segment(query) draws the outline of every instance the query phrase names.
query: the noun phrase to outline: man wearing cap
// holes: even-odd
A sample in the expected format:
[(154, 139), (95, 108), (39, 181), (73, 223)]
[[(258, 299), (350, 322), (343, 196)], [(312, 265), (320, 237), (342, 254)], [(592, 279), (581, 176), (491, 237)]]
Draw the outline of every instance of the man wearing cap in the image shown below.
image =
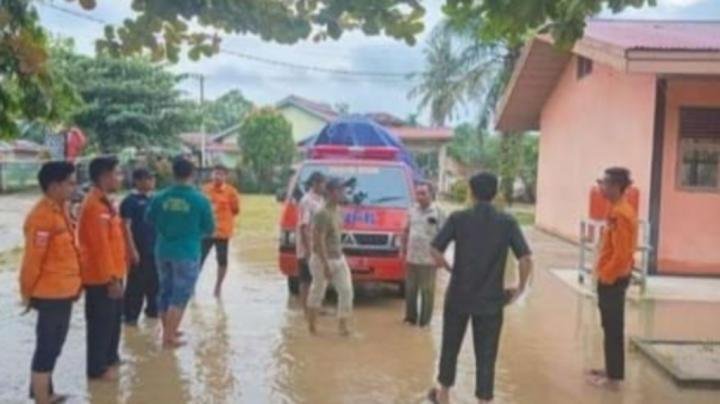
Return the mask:
[(350, 335), (348, 322), (352, 312), (353, 300), (353, 288), (350, 269), (342, 252), (341, 238), (343, 221), (341, 216), (340, 205), (344, 197), (345, 184), (340, 179), (332, 178), (326, 182), (326, 195), (325, 206), (316, 214), (312, 223), (312, 252), (309, 264), (312, 275), (312, 282), (309, 293), (308, 302), (308, 323), (311, 334), (315, 334), (317, 316), (320, 309), (329, 283), (331, 281), (338, 296), (338, 306), (337, 313), (339, 321), (339, 330), (341, 335), (346, 336)]
[(325, 176), (320, 172), (317, 171), (312, 173), (306, 183), (307, 192), (303, 196), (298, 206), (298, 211), (296, 252), (298, 263), (298, 275), (300, 286), (300, 300), (302, 305), (306, 310), (309, 289), (312, 281), (312, 277), (309, 266), (310, 251), (312, 251), (311, 244), (312, 239), (311, 224), (315, 216), (323, 207), (325, 202), (323, 196), (325, 185)]
[(631, 279), (638, 234), (638, 219), (636, 209), (625, 199), (625, 193), (632, 183), (630, 171), (622, 167), (613, 167), (607, 169), (603, 178), (598, 181), (603, 195), (611, 204), (606, 227), (602, 236), (601, 247), (595, 270), (598, 278), (597, 291), (599, 308), (604, 336), (605, 369), (589, 370), (588, 381), (595, 386), (613, 390), (619, 388), (624, 378), (625, 360), (624, 335), (624, 313), (626, 292)]
[(124, 323), (131, 326), (136, 325), (141, 311), (145, 303), (145, 317), (150, 318), (158, 318), (157, 302), (158, 280), (154, 254), (155, 232), (153, 225), (145, 220), (145, 213), (155, 188), (155, 179), (152, 173), (144, 168), (135, 169), (132, 175), (134, 190), (122, 202), (120, 206), (120, 214), (124, 221), (126, 229), (126, 236), (131, 264), (127, 279), (127, 284), (124, 297)]

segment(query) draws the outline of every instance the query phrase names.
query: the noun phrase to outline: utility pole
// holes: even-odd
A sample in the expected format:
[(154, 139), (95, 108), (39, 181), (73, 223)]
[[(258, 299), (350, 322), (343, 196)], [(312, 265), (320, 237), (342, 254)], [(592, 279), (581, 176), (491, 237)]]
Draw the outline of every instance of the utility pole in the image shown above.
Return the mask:
[(198, 73), (189, 73), (187, 76), (198, 80), (199, 86), (199, 97), (201, 117), (201, 125), (200, 129), (201, 139), (201, 168), (205, 168), (207, 164), (206, 150), (207, 142), (207, 135), (205, 129), (205, 122), (204, 99), (204, 95), (205, 75)]

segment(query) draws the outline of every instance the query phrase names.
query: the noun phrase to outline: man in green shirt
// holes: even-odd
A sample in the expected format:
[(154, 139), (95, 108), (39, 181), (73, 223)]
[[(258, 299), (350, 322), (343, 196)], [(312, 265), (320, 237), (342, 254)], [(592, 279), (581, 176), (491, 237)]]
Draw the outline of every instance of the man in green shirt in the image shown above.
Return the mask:
[(156, 232), (155, 253), (159, 278), (159, 290), (158, 309), (161, 315), (163, 330), (163, 346), (174, 348), (184, 344), (179, 338), (178, 328), (182, 320), (186, 305), (193, 293), (200, 269), (201, 240), (213, 234), (215, 226), (211, 204), (205, 196), (192, 185), (195, 169), (190, 161), (180, 158), (173, 163), (173, 172), (176, 184), (161, 192), (153, 198), (147, 212), (147, 220), (154, 225)]
[(339, 206), (344, 196), (344, 184), (340, 179), (334, 178), (327, 181), (326, 186), (326, 204), (315, 216), (312, 223), (312, 253), (309, 264), (312, 275), (312, 281), (307, 302), (309, 329), (312, 334), (316, 334), (316, 319), (329, 283), (332, 282), (338, 296), (338, 312), (340, 334), (348, 337), (350, 333), (348, 322), (352, 311), (353, 299), (353, 288), (350, 269), (342, 252), (341, 238), (342, 230), (342, 218)]

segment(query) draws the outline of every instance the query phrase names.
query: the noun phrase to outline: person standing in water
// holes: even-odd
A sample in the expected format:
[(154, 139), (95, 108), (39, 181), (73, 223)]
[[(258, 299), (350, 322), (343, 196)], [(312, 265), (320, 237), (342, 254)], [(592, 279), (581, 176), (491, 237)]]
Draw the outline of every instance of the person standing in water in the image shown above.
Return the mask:
[(341, 238), (343, 221), (341, 216), (340, 205), (344, 197), (345, 185), (339, 178), (331, 178), (326, 183), (326, 197), (325, 206), (315, 215), (312, 225), (312, 254), (309, 262), (312, 275), (312, 282), (309, 293), (308, 302), (308, 326), (311, 334), (316, 334), (317, 330), (316, 325), (318, 315), (329, 283), (332, 283), (338, 296), (338, 305), (337, 314), (339, 321), (339, 330), (341, 335), (350, 336), (349, 322), (353, 306), (353, 287), (350, 269), (343, 254)]
[(124, 286), (124, 280), (128, 266), (125, 237), (122, 220), (111, 197), (121, 186), (121, 177), (118, 167), (119, 163), (116, 157), (98, 157), (90, 162), (89, 171), (92, 187), (85, 199), (82, 206), (78, 223), (78, 234), (81, 256), (81, 273), (85, 290), (85, 311), (87, 330), (87, 375), (91, 379), (115, 380), (118, 376), (117, 369), (120, 365), (119, 348), (121, 333)]
[[(431, 253), (431, 243), (445, 220), (445, 216), (441, 209), (434, 204), (431, 186), (427, 183), (419, 183), (415, 190), (417, 204), (410, 209), (408, 226), (405, 233), (406, 269), (406, 299), (405, 322), (411, 325), (427, 326), (430, 322), (433, 313), (436, 274), (436, 263)], [(418, 296), (421, 301), (420, 305), (421, 309), (418, 316)]]
[(65, 397), (55, 392), (52, 381), (52, 373), (65, 341), (69, 328), (72, 306), (81, 292), (80, 264), (74, 229), (71, 224), (67, 204), (76, 186), (74, 165), (67, 162), (48, 162), (43, 165), (38, 174), (38, 180), (43, 196), (36, 204), (26, 218), (24, 226), (25, 245), (20, 272), (20, 288), (23, 304), (26, 308), (37, 310), (36, 335), (36, 343), (31, 366), (31, 381), (30, 396), (38, 404), (48, 404), (63, 401)]
[(158, 308), (162, 322), (163, 334), (162, 339), (164, 347), (175, 348), (185, 344), (180, 340), (179, 327), (183, 318), (186, 306), (193, 293), (200, 269), (201, 240), (213, 234), (215, 227), (211, 204), (205, 196), (193, 186), (195, 167), (190, 161), (179, 157), (173, 164), (174, 185), (157, 194), (152, 200), (146, 214), (146, 219), (154, 225), (156, 234), (155, 251), (159, 280)]
[[(450, 271), (450, 279), (446, 294), (443, 321), (443, 328), (438, 380), (439, 386), (431, 390), (428, 397), (432, 402), (445, 404), (449, 402), (450, 390), (455, 381), (457, 360), (467, 326), (471, 321), (476, 363), (476, 387), (475, 394), (479, 403), (490, 403), (494, 398), (494, 371), (503, 319), (503, 307), (521, 295), (526, 287), (532, 268), (531, 251), (515, 218), (496, 209), (491, 203), (497, 193), (498, 177), (490, 173), (480, 173), (470, 178), (470, 190), (475, 203), (473, 207), (453, 213), (445, 223), (432, 243), (432, 253), (438, 265)], [(504, 290), (504, 274), (509, 249), (519, 261), (518, 265), (520, 278), (517, 288)], [(454, 262), (452, 266), (446, 261), (443, 253), (451, 242), (455, 243)]]
[(588, 381), (595, 386), (611, 389), (617, 389), (624, 378), (625, 357), (624, 344), (624, 312), (626, 293), (629, 284), (634, 263), (634, 254), (637, 246), (638, 224), (637, 212), (625, 198), (625, 192), (632, 183), (629, 170), (618, 167), (606, 169), (604, 177), (598, 181), (602, 194), (611, 204), (596, 267), (598, 304), (604, 336), (605, 369), (589, 370)]
[(134, 190), (122, 202), (120, 206), (120, 213), (125, 222), (127, 243), (130, 254), (131, 267), (128, 276), (124, 299), (124, 321), (126, 325), (136, 326), (141, 311), (145, 303), (145, 317), (150, 318), (158, 318), (157, 302), (158, 278), (154, 254), (155, 232), (154, 227), (146, 221), (145, 214), (155, 187), (155, 177), (150, 171), (144, 168), (135, 169), (132, 175)]
[(298, 205), (297, 237), (296, 252), (298, 263), (298, 269), (300, 293), (300, 300), (304, 309), (307, 309), (307, 302), (309, 290), (312, 280), (309, 264), (310, 255), (312, 250), (312, 234), (311, 225), (315, 216), (323, 207), (325, 202), (323, 195), (325, 191), (325, 176), (320, 172), (313, 172), (310, 176), (306, 183), (307, 191), (303, 196)]
[(217, 299), (221, 296), (222, 285), (226, 275), (228, 266), (228, 258), (229, 242), (235, 232), (235, 220), (240, 212), (240, 200), (238, 190), (228, 183), (228, 169), (222, 165), (216, 165), (212, 172), (212, 181), (204, 187), (203, 191), (212, 204), (216, 226), (214, 235), (202, 240), (202, 249), (201, 268), (210, 252), (214, 246), (218, 270), (214, 294)]

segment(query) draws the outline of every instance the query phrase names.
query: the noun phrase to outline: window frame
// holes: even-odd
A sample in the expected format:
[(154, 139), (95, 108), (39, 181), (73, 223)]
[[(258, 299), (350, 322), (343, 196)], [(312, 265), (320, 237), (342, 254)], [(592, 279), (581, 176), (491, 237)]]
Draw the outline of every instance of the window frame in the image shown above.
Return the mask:
[(720, 135), (716, 138), (709, 136), (683, 136), (682, 113), (683, 109), (708, 109), (717, 110), (716, 112), (720, 115), (720, 105), (682, 105), (677, 108), (677, 132), (676, 157), (675, 168), (676, 190), (686, 193), (707, 194), (720, 194), (720, 162), (718, 163), (717, 174), (717, 183), (715, 187), (686, 185), (684, 182), (683, 167), (685, 166), (684, 157), (687, 147), (686, 140), (708, 140), (717, 142), (714, 148), (718, 148), (718, 153), (720, 156)]

